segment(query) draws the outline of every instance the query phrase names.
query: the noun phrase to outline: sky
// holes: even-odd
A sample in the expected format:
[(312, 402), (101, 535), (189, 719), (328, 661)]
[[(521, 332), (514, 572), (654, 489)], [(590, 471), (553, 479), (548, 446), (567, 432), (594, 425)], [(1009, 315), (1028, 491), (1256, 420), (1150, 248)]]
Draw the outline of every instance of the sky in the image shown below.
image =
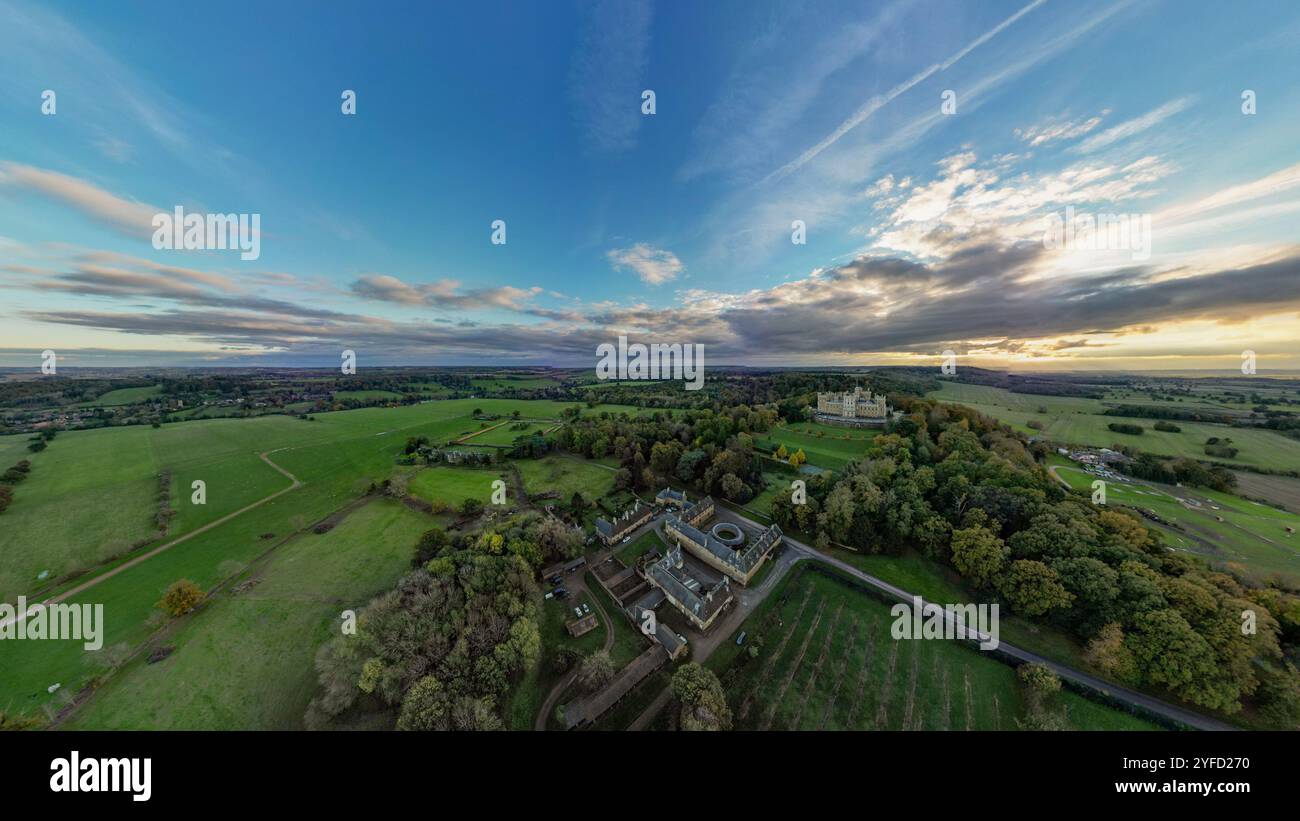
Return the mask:
[[(615, 0), (453, 4), (378, 2), (77, 3), (0, 1), (0, 367), (38, 367), (47, 348), (66, 366), (199, 365), (336, 366), (346, 348), (364, 365), (595, 365), (597, 346), (617, 339), (703, 345), (708, 362), (753, 365), (937, 364), (948, 350), (974, 365), (1041, 370), (1233, 368), (1252, 350), (1259, 369), (1300, 369), (1300, 12), (1293, 1), (1227, 4), (1197, 0), (924, 0), (888, 2), (662, 2)], [(257, 257), (221, 248), (157, 248), (154, 219), (181, 207), (183, 213), (257, 215)], [(1086, 232), (1100, 219), (1125, 230)], [(345, 113), (344, 91), (355, 93), (355, 113)]]

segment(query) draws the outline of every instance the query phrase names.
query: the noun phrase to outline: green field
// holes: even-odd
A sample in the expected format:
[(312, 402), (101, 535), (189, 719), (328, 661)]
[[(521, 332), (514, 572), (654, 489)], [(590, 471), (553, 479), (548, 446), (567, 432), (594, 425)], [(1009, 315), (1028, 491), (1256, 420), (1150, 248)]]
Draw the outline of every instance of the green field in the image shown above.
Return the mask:
[[(1013, 668), (957, 642), (893, 640), (890, 633), (892, 618), (889, 606), (824, 573), (806, 567), (789, 575), (742, 627), (759, 651), (754, 659), (729, 640), (707, 662), (722, 677), (738, 729), (1014, 730), (1026, 711)], [(1050, 708), (1065, 711), (1069, 723), (1079, 729), (1153, 729), (1148, 723), (1064, 691), (1051, 699)]]
[[(1300, 584), (1300, 535), (1288, 535), (1285, 527), (1290, 526), (1300, 534), (1300, 516), (1232, 495), (1199, 488), (1164, 488), (1137, 482), (1107, 481), (1107, 504), (1129, 506), (1153, 511), (1164, 520), (1177, 525), (1182, 529), (1162, 528), (1171, 547), (1200, 555), (1215, 564), (1222, 564), (1261, 581), (1277, 578), (1292, 584)], [(1077, 467), (1062, 465), (1055, 459), (1057, 474), (1075, 489), (1091, 494), (1092, 483), (1097, 477)]]
[(302, 534), (276, 551), (264, 565), (255, 565), (162, 641), (177, 648), (170, 657), (151, 665), (142, 657), (131, 662), (74, 714), (66, 726), (77, 729), (301, 729), (303, 714), (317, 687), (313, 662), (316, 651), (338, 628), (341, 611), (361, 608), (372, 596), (390, 587), (409, 567), (419, 535), (430, 525), (429, 519), (393, 500), (379, 499), (355, 510), (325, 535)]
[[(105, 646), (123, 643), (135, 648), (154, 631), (147, 622), (167, 585), (186, 577), (206, 591), (241, 570), (269, 549), (357, 499), (372, 484), (394, 475), (396, 458), (410, 435), (442, 441), (478, 426), (470, 416), (474, 408), (507, 416), (516, 409), (526, 416), (550, 418), (572, 403), (485, 399), (467, 399), (319, 414), (311, 422), (282, 415), (180, 423), (154, 428), (138, 426), (63, 433), (32, 459), (32, 476), (15, 491), (15, 502), (0, 520), (0, 570), (8, 600), (34, 586), (41, 570), (93, 565), (111, 555), (107, 540), (131, 531), (127, 522), (136, 522), (141, 539), (150, 534), (159, 470), (173, 471), (173, 504), (179, 512), (168, 538), (174, 538), (289, 486), (289, 480), (256, 456), (262, 452), (301, 481), (303, 485), (182, 542), (67, 600), (105, 605)], [(0, 708), (31, 715), (64, 705), (101, 667), (95, 655), (84, 652), (80, 642), (6, 642), (0, 645)], [(577, 459), (537, 464), (531, 468), (539, 492), (558, 481), (595, 498), (612, 485), (613, 472)], [(207, 480), (207, 505), (189, 507), (191, 477)], [(15, 451), (8, 437), (0, 437), (0, 449)], [(55, 683), (61, 685), (53, 696), (46, 690)]]
[(838, 470), (863, 454), (878, 431), (872, 431), (843, 428), (815, 423), (799, 423), (794, 425), (775, 427), (762, 437), (756, 437), (755, 447), (767, 450), (770, 454), (778, 445), (784, 444), (790, 453), (802, 448), (810, 464), (829, 470)]
[(452, 506), (459, 506), (465, 499), (474, 498), (488, 504), (491, 498), (493, 480), (508, 479), (504, 470), (489, 468), (470, 468), (445, 465), (437, 465), (422, 469), (413, 475), (408, 485), (408, 491), (412, 496), (429, 501), (441, 500)]
[(558, 491), (557, 501), (567, 503), (575, 491), (580, 492), (589, 503), (613, 491), (614, 472), (593, 462), (577, 458), (552, 454), (540, 459), (522, 459), (514, 462), (523, 479), (527, 492), (532, 496), (550, 491)]
[[(1300, 466), (1300, 442), (1268, 430), (1172, 420), (1181, 429), (1178, 433), (1154, 430), (1155, 418), (1104, 416), (1105, 405), (1097, 400), (1011, 393), (1001, 388), (945, 382), (940, 390), (928, 394), (929, 398), (965, 405), (1031, 434), (1040, 433), (1055, 443), (1093, 447), (1109, 447), (1117, 443), (1162, 456), (1179, 456), (1208, 460), (1203, 448), (1209, 437), (1230, 438), (1239, 452), (1234, 459), (1213, 459), (1230, 464), (1246, 464), (1274, 470), (1293, 470)], [(1137, 424), (1146, 430), (1140, 435), (1121, 434), (1108, 429), (1110, 423)], [(1043, 431), (1032, 430), (1024, 424), (1032, 419), (1038, 419), (1045, 427)], [(1046, 413), (1037, 413), (1039, 406), (1046, 408)]]

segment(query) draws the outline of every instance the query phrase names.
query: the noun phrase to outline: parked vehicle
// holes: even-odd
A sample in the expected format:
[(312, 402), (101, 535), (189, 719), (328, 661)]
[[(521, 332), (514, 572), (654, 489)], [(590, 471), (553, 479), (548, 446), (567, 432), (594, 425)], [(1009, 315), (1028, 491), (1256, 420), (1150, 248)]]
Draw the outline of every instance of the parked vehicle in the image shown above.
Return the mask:
[(742, 631), (738, 636), (735, 642), (737, 646), (743, 646), (747, 638), (747, 632)]

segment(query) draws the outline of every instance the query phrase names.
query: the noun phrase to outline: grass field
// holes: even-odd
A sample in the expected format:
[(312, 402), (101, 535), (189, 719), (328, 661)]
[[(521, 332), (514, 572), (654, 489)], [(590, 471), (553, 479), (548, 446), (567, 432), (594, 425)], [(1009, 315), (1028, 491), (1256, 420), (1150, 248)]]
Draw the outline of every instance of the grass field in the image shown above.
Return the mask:
[[(729, 640), (707, 662), (723, 678), (738, 729), (1014, 730), (1025, 709), (1013, 668), (956, 642), (893, 640), (889, 606), (828, 575), (807, 568), (791, 574), (742, 626), (760, 653), (753, 659)], [(1051, 708), (1064, 710), (1071, 725), (1083, 729), (1153, 729), (1147, 722), (1091, 702), (1067, 691), (1052, 698)]]
[(1260, 499), (1283, 506), (1292, 512), (1300, 513), (1300, 479), (1288, 477), (1263, 475), (1244, 471), (1235, 471), (1238, 482), (1237, 490), (1241, 495)]
[(813, 423), (800, 423), (792, 426), (774, 427), (762, 438), (756, 439), (755, 447), (766, 449), (769, 453), (782, 443), (792, 453), (799, 449), (803, 450), (810, 464), (830, 470), (839, 469), (863, 454), (876, 435), (876, 431), (855, 430)]
[(514, 462), (523, 478), (526, 489), (530, 496), (550, 491), (557, 491), (559, 500), (567, 503), (575, 491), (581, 492), (584, 498), (589, 502), (611, 493), (613, 489), (614, 472), (590, 461), (552, 454), (540, 459), (522, 459)]
[[(1153, 428), (1155, 418), (1104, 416), (1105, 404), (1093, 399), (1017, 394), (1000, 388), (945, 382), (939, 390), (928, 394), (929, 398), (966, 405), (1030, 434), (1041, 433), (1054, 442), (1093, 447), (1108, 447), (1118, 442), (1160, 456), (1183, 456), (1203, 460), (1211, 459), (1203, 451), (1209, 437), (1230, 438), (1239, 452), (1234, 459), (1214, 459), (1231, 464), (1243, 464), (1278, 470), (1294, 470), (1300, 463), (1300, 442), (1268, 430), (1175, 420), (1179, 433), (1158, 431)], [(1126, 435), (1109, 430), (1108, 425), (1116, 422), (1140, 425), (1146, 431), (1140, 435)], [(1046, 426), (1042, 431), (1032, 430), (1025, 425), (1034, 418)], [(1037, 413), (1039, 407), (1046, 408), (1046, 413)]]
[(441, 500), (452, 506), (459, 506), (466, 498), (475, 498), (488, 505), (491, 498), (493, 480), (508, 478), (503, 470), (490, 468), (469, 468), (444, 465), (427, 467), (414, 474), (408, 485), (408, 491), (412, 496), (429, 501)]
[(129, 664), (75, 713), (67, 727), (80, 729), (297, 729), (317, 686), (313, 662), (316, 651), (337, 629), (343, 609), (358, 609), (408, 571), (418, 537), (429, 525), (428, 518), (392, 500), (379, 499), (359, 508), (326, 534), (302, 534), (275, 552), (265, 564), (252, 567), (165, 640), (176, 652), (154, 665), (140, 657)]
[[(1232, 495), (1204, 489), (1159, 487), (1136, 482), (1108, 481), (1106, 485), (1107, 503), (1151, 510), (1165, 520), (1179, 525), (1183, 530), (1164, 529), (1171, 547), (1200, 555), (1213, 563), (1223, 564), (1263, 582), (1276, 577), (1294, 584), (1300, 583), (1300, 535), (1287, 535), (1285, 528), (1290, 526), (1300, 533), (1300, 516)], [(1057, 474), (1074, 488), (1091, 494), (1091, 483), (1098, 478), (1074, 466), (1057, 466)]]
[[(302, 486), (193, 537), (72, 597), (67, 601), (104, 604), (106, 645), (137, 646), (154, 631), (146, 622), (168, 584), (187, 577), (207, 591), (283, 540), (358, 498), (373, 483), (389, 477), (407, 437), (425, 435), (436, 441), (477, 427), (470, 415), (476, 407), (490, 413), (551, 417), (572, 403), (467, 399), (319, 414), (310, 422), (281, 415), (170, 424), (157, 429), (139, 426), (63, 433), (33, 459), (32, 476), (16, 490), (14, 503), (0, 520), (0, 579), (5, 579), (7, 600), (32, 587), (41, 569), (91, 565), (111, 554), (106, 541), (130, 530), (127, 522), (141, 522), (139, 533), (148, 536), (160, 469), (173, 471), (173, 505), (179, 510), (170, 539), (288, 486), (289, 480), (256, 457), (263, 451), (302, 482)], [(0, 708), (31, 715), (64, 705), (101, 666), (76, 641), (0, 643)], [(535, 472), (538, 487), (546, 490), (557, 472), (564, 483), (598, 496), (612, 484), (613, 473), (578, 460)], [(191, 476), (207, 480), (207, 506), (187, 511)], [(0, 437), (0, 448), (15, 450)], [(52, 696), (46, 688), (61, 685)]]

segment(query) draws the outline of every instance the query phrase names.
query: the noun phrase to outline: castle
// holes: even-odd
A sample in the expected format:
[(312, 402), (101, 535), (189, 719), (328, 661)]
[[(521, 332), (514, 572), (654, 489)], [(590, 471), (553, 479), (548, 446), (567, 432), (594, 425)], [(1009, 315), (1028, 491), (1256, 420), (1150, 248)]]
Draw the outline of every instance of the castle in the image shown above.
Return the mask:
[(882, 426), (890, 419), (891, 411), (883, 395), (866, 392), (859, 385), (851, 392), (840, 392), (818, 393), (815, 420), (827, 424), (857, 427)]

